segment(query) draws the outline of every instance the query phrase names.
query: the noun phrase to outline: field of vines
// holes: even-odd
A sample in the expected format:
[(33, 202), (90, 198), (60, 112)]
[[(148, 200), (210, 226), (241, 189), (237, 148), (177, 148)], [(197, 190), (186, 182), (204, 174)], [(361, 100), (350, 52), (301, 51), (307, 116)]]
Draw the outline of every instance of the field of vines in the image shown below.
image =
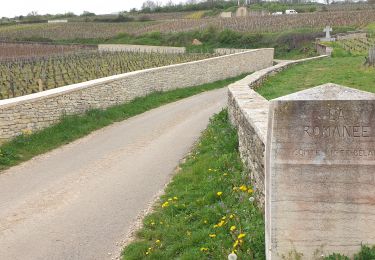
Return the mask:
[(158, 23), (159, 22), (138, 22), (116, 23), (106, 23), (84, 22), (72, 22), (64, 24), (49, 24), (45, 23), (35, 24), (22, 24), (6, 26), (0, 26), (0, 40), (4, 41), (17, 40), (26, 40), (31, 38), (57, 40), (89, 39), (97, 39), (110, 38), (116, 36), (121, 33), (137, 34), (141, 34), (148, 30), (147, 28)]
[(87, 52), (89, 53), (70, 54), (40, 58), (21, 59), (12, 61), (0, 61), (0, 99), (5, 99), (30, 94), (49, 89), (90, 80), (113, 75), (144, 69), (197, 60), (212, 57), (212, 54), (172, 54), (150, 53), (137, 53), (119, 52), (111, 53)]
[(0, 61), (5, 60), (10, 60), (23, 58), (36, 57), (44, 57), (48, 56), (70, 54), (80, 52), (85, 52), (97, 49), (97, 46), (73, 45), (62, 45), (48, 44), (26, 43), (8, 43), (0, 42)]
[(348, 26), (358, 28), (364, 27), (370, 23), (375, 21), (375, 10), (363, 10), (361, 11), (320, 12), (312, 13), (306, 13), (294, 15), (287, 15), (273, 16), (269, 15), (263, 16), (254, 16), (222, 19), (218, 18), (194, 20), (183, 19), (172, 22), (168, 22), (161, 24), (150, 25), (147, 30), (151, 31), (172, 32), (187, 31), (195, 29), (203, 29), (211, 26), (220, 30), (226, 29), (230, 29), (235, 31), (244, 32), (260, 33), (267, 32), (279, 32), (304, 28), (317, 29), (322, 30), (327, 24), (333, 27)]
[(102, 39), (114, 37), (121, 33), (126, 33), (138, 35), (150, 32), (176, 32), (205, 29), (209, 27), (213, 27), (220, 30), (227, 29), (231, 29), (235, 31), (256, 33), (269, 32), (279, 32), (303, 28), (321, 30), (327, 25), (335, 27), (342, 26), (349, 26), (357, 28), (361, 28), (370, 23), (375, 21), (375, 10), (356, 10), (354, 11), (335, 11), (308, 13), (293, 15), (267, 16), (253, 16), (238, 18), (229, 18), (225, 19), (219, 18), (187, 19), (176, 19), (154, 22), (147, 22), (115, 23), (117, 24), (105, 23), (81, 22), (61, 24), (43, 24), (21, 25), (4, 26), (0, 27), (0, 40), (20, 40), (30, 38), (35, 38), (57, 40), (91, 39), (96, 38)]
[(354, 39), (337, 41), (337, 44), (342, 48), (350, 53), (354, 55), (368, 55), (370, 49), (375, 47), (375, 38), (365, 38), (363, 39)]

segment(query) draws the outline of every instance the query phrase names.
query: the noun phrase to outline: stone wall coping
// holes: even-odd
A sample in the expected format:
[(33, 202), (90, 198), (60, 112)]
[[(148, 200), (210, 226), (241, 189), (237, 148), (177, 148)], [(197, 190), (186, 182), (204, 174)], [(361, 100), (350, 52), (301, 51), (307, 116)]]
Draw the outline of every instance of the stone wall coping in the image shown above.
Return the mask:
[(94, 86), (103, 84), (108, 83), (119, 80), (132, 76), (139, 75), (146, 73), (152, 72), (156, 72), (167, 69), (176, 68), (187, 65), (205, 63), (208, 61), (213, 61), (232, 56), (237, 56), (242, 55), (245, 53), (256, 52), (264, 50), (274, 50), (271, 48), (265, 48), (261, 49), (257, 49), (251, 50), (244, 52), (225, 55), (210, 58), (201, 60), (193, 61), (185, 63), (175, 64), (160, 67), (141, 70), (120, 74), (102, 78), (92, 80), (80, 83), (74, 84), (52, 89), (36, 93), (18, 97), (2, 100), (0, 100), (0, 108), (5, 108), (9, 106), (17, 105), (41, 99), (49, 98), (71, 92), (77, 91), (88, 88)]
[(286, 68), (291, 65), (303, 62), (324, 58), (329, 57), (328, 54), (314, 57), (297, 60), (278, 60), (279, 63), (273, 66), (257, 71), (246, 77), (228, 86), (228, 91), (232, 94), (236, 101), (241, 112), (253, 127), (257, 134), (265, 145), (267, 138), (268, 121), (269, 101), (252, 89), (254, 84), (274, 73)]
[(148, 45), (144, 45), (126, 44), (100, 44), (97, 46), (102, 47), (123, 47), (140, 48), (163, 48), (168, 49), (183, 50), (181, 49), (185, 50), (187, 48), (183, 47), (166, 46)]
[(122, 51), (120, 50), (127, 51), (135, 51), (146, 52), (150, 52), (159, 53), (157, 52), (164, 53), (185, 53), (186, 51), (186, 47), (161, 46), (143, 45), (123, 44), (99, 44), (98, 46), (98, 50), (101, 51)]

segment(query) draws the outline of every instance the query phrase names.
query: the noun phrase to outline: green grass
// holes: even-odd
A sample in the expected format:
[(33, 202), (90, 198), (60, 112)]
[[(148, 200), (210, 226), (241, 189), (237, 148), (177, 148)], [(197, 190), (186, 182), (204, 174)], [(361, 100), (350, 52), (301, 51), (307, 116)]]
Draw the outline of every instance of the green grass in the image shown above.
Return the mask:
[(375, 92), (375, 68), (373, 67), (364, 66), (364, 57), (336, 57), (334, 58), (327, 58), (303, 63), (303, 64), (296, 65), (268, 78), (257, 90), (261, 95), (268, 99), (272, 99), (306, 89), (327, 83), (334, 83), (371, 92)]
[(242, 75), (237, 77), (228, 79), (212, 83), (194, 87), (178, 89), (166, 92), (157, 92), (144, 97), (137, 98), (129, 103), (109, 108), (105, 110), (92, 110), (80, 116), (69, 116), (63, 117), (60, 123), (35, 133), (22, 135), (16, 138), (11, 141), (0, 146), (0, 171), (25, 161), (65, 144), (69, 143), (90, 133), (95, 130), (102, 128), (116, 122), (124, 120), (128, 118), (168, 103), (175, 101), (206, 91), (223, 87), (242, 78)]
[(363, 245), (359, 253), (354, 255), (354, 257), (350, 257), (339, 254), (333, 254), (329, 256), (324, 258), (324, 260), (351, 260), (349, 259), (358, 260), (374, 260), (375, 258), (375, 246), (371, 247)]
[[(226, 109), (212, 118), (208, 127), (204, 132), (197, 146), (181, 166), (181, 170), (173, 179), (166, 189), (165, 193), (155, 207), (155, 211), (144, 219), (144, 227), (138, 231), (136, 241), (127, 246), (123, 252), (123, 259), (187, 259), (225, 259), (235, 249), (239, 259), (264, 259), (264, 221), (261, 213), (249, 199), (253, 196), (251, 185), (247, 172), (243, 170), (238, 151), (238, 141), (235, 129), (230, 126)], [(238, 246), (233, 247), (240, 234), (245, 234)], [(229, 229), (234, 226), (233, 231)], [(250, 188), (250, 192), (245, 190)]]

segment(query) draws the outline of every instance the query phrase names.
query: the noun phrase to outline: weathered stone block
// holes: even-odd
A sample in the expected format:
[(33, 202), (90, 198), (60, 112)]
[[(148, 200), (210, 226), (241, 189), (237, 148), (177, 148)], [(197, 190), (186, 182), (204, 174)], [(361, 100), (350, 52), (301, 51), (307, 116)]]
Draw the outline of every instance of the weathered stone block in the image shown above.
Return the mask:
[(362, 243), (371, 245), (375, 244), (375, 95), (373, 94), (331, 84), (328, 84), (276, 99), (270, 102), (269, 125), (266, 149), (266, 231), (267, 259), (281, 259), (293, 250), (303, 254), (303, 259), (314, 259), (314, 257), (335, 252), (351, 255), (359, 251)]

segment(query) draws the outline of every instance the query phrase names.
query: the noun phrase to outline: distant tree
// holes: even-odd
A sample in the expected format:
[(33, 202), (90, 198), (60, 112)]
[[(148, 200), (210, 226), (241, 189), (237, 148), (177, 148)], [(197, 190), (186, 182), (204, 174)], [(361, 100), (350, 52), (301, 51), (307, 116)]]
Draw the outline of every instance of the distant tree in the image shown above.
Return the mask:
[(158, 3), (154, 1), (150, 0), (145, 1), (142, 5), (142, 11), (153, 11), (158, 7)]
[(26, 16), (30, 17), (34, 17), (39, 16), (37, 12), (38, 11), (33, 11), (31, 12)]
[[(171, 0), (170, 0), (164, 5), (167, 7), (171, 7), (175, 5), (173, 1)], [(197, 0), (188, 0), (187, 3), (188, 5), (190, 1), (194, 1), (194, 2)]]
[(63, 15), (66, 17), (75, 17), (76, 15), (72, 12), (68, 12)]
[(26, 17), (26, 20), (29, 22), (39, 22), (43, 19), (42, 18), (36, 11), (34, 11), (30, 12)]
[(96, 15), (96, 14), (91, 12), (85, 11), (80, 15), (83, 17), (97, 16)]

